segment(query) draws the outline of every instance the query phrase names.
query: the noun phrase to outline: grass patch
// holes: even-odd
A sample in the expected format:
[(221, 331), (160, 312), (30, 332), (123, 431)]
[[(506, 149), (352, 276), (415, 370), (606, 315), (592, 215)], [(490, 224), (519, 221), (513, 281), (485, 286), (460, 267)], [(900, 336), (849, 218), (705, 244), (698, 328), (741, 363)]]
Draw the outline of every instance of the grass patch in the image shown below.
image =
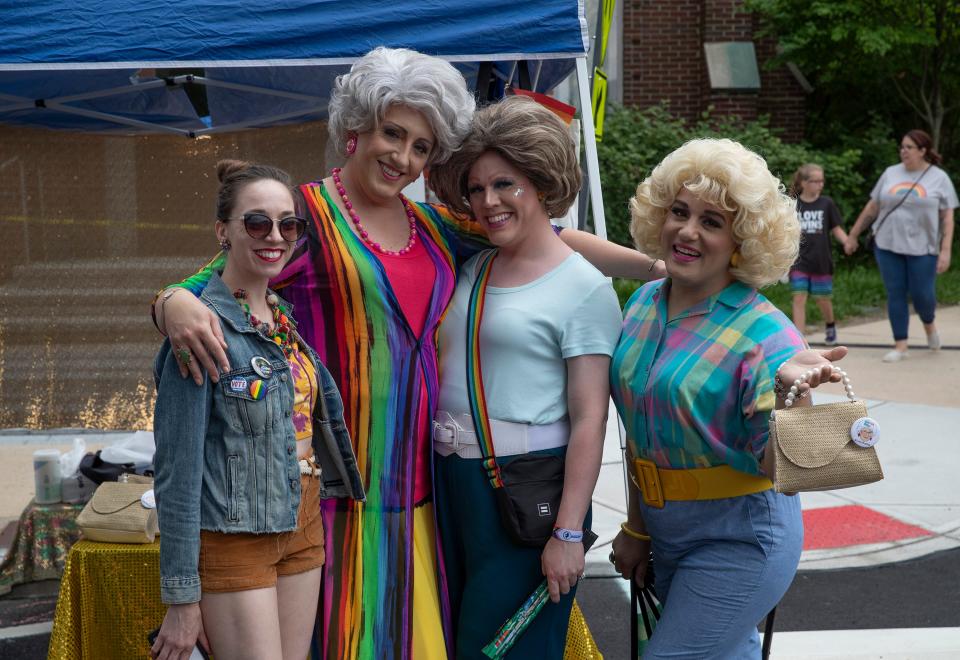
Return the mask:
[[(841, 322), (853, 318), (885, 312), (886, 294), (876, 266), (856, 265), (851, 267), (837, 270), (834, 274), (833, 306), (836, 319)], [(960, 263), (955, 259), (949, 271), (937, 277), (936, 287), (938, 304), (951, 305), (960, 303)], [(791, 314), (792, 297), (788, 284), (775, 284), (760, 291), (790, 318)], [(613, 282), (622, 306), (643, 282), (617, 279)], [(807, 311), (807, 324), (812, 325), (822, 323), (819, 309), (812, 300), (808, 298)]]

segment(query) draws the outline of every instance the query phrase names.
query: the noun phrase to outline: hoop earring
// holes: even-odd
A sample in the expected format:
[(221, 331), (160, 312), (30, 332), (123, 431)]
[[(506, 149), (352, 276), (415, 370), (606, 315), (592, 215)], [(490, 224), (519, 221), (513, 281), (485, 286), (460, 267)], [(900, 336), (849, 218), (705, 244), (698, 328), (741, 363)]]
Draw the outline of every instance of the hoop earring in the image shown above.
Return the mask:
[(543, 203), (545, 199), (545, 193), (541, 191), (540, 190), (537, 194), (537, 198), (539, 202)]
[(350, 156), (354, 154), (357, 148), (357, 138), (354, 134), (348, 138), (345, 147), (346, 156)]
[(219, 243), (221, 250), (225, 251), (229, 251), (230, 250), (232, 246), (229, 240), (228, 239), (224, 239)]

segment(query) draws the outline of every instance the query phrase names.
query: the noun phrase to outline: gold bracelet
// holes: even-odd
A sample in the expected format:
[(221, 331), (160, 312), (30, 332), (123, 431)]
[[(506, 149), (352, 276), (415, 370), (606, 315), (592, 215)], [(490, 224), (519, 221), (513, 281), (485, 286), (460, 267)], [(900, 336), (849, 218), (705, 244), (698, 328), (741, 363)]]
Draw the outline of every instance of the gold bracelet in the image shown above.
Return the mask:
[(638, 532), (630, 528), (627, 524), (627, 522), (623, 522), (620, 526), (621, 530), (626, 534), (631, 537), (638, 540), (645, 541), (651, 541), (651, 537), (646, 534)]

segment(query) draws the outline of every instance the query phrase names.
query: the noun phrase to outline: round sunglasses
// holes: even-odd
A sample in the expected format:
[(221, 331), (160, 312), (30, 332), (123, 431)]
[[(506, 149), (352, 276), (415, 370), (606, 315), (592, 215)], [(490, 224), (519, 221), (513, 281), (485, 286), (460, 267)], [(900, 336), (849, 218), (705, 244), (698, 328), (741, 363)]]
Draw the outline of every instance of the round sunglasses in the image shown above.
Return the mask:
[[(265, 239), (272, 232), (275, 221), (264, 213), (245, 213), (241, 218), (247, 234), (255, 240)], [(305, 232), (307, 224), (305, 219), (295, 216), (289, 216), (276, 221), (282, 238), (288, 242), (295, 242), (301, 239)]]

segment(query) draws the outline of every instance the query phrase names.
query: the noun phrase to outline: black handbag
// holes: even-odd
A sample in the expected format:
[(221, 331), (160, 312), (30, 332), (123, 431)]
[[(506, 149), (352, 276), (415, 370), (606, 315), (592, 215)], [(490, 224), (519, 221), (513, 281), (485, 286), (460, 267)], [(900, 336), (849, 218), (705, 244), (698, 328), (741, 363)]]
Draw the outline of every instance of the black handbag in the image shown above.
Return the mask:
[[(495, 454), (489, 422), (480, 366), (479, 330), (483, 309), (485, 287), (496, 252), (492, 251), (481, 263), (471, 294), (467, 312), (467, 391), (484, 467), (494, 491), (501, 522), (511, 539), (519, 545), (529, 547), (543, 547), (552, 535), (563, 492), (565, 463), (561, 457), (548, 455), (522, 455), (500, 463)], [(583, 542), (588, 549), (597, 536), (589, 530), (584, 530)]]
[(136, 474), (135, 464), (131, 463), (117, 464), (102, 460), (99, 449), (96, 453), (87, 453), (81, 460), (79, 467), (79, 472), (97, 485), (109, 481), (118, 481), (121, 475), (126, 474)]

